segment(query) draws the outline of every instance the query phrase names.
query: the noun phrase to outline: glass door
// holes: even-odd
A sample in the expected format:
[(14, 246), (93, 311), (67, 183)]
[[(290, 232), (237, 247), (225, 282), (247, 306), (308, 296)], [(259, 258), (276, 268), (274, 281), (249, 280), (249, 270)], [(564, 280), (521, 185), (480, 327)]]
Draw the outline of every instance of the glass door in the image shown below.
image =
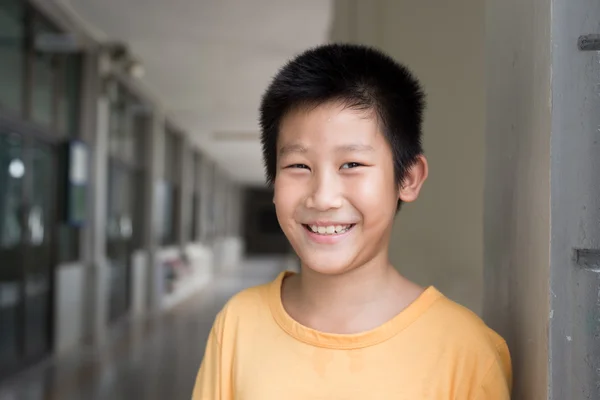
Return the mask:
[(23, 259), (25, 291), (25, 326), (24, 349), (27, 357), (35, 357), (45, 354), (50, 348), (50, 323), (51, 298), (53, 251), (53, 228), (55, 224), (57, 214), (54, 202), (56, 195), (55, 191), (57, 186), (57, 158), (56, 151), (52, 146), (39, 142), (31, 142), (27, 148), (28, 156), (28, 165), (31, 172), (28, 181), (27, 211), (25, 225), (24, 255)]
[(49, 352), (51, 345), (52, 268), (54, 261), (54, 234), (57, 214), (55, 207), (57, 180), (57, 151), (54, 146), (26, 137), (0, 126), (0, 375), (11, 372), (32, 361), (37, 360)]
[(22, 293), (23, 264), (24, 214), (23, 202), (25, 165), (24, 164), (22, 139), (19, 135), (0, 132), (0, 374), (18, 363), (22, 352), (22, 312), (23, 308)]
[(135, 206), (140, 207), (133, 202), (135, 185), (129, 170), (113, 160), (109, 168), (107, 243), (107, 259), (110, 267), (109, 280), (109, 320), (113, 322), (126, 313), (129, 306), (129, 280), (130, 262), (133, 251), (133, 217)]

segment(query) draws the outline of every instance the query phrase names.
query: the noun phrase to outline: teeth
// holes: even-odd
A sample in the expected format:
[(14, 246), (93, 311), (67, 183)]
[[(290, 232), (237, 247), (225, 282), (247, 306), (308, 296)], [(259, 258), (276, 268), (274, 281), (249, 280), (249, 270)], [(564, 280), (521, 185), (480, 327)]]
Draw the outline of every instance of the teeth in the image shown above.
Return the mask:
[(309, 228), (315, 233), (317, 233), (323, 235), (329, 235), (342, 233), (348, 230), (351, 226), (351, 225), (324, 226), (310, 225)]

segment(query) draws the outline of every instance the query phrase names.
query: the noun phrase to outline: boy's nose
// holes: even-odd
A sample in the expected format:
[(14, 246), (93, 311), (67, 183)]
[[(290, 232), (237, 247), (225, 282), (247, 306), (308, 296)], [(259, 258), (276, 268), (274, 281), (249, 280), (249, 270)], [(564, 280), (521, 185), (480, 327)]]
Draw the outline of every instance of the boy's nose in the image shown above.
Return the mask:
[(326, 211), (332, 209), (340, 208), (342, 205), (342, 195), (339, 183), (335, 178), (326, 175), (318, 177), (315, 177), (311, 192), (306, 201), (306, 207), (320, 211)]

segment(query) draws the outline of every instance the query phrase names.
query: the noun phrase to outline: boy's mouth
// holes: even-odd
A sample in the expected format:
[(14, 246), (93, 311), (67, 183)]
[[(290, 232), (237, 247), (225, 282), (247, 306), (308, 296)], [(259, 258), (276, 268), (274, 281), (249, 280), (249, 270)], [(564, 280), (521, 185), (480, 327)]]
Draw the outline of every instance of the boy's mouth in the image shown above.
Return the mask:
[(332, 235), (336, 235), (345, 233), (351, 229), (355, 226), (355, 224), (335, 225), (323, 226), (311, 225), (303, 224), (304, 228), (315, 234), (326, 236)]

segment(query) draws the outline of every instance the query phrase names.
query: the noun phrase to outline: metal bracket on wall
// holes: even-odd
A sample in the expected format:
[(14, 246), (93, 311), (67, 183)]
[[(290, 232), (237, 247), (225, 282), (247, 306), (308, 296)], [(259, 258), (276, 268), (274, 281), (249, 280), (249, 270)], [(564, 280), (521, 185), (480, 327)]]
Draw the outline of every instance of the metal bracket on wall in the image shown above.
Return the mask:
[(600, 272), (600, 249), (574, 249), (573, 254), (573, 260), (580, 268), (588, 270), (594, 272)]
[(584, 51), (600, 51), (600, 34), (590, 34), (586, 35), (583, 35), (578, 38), (578, 46), (579, 50)]

